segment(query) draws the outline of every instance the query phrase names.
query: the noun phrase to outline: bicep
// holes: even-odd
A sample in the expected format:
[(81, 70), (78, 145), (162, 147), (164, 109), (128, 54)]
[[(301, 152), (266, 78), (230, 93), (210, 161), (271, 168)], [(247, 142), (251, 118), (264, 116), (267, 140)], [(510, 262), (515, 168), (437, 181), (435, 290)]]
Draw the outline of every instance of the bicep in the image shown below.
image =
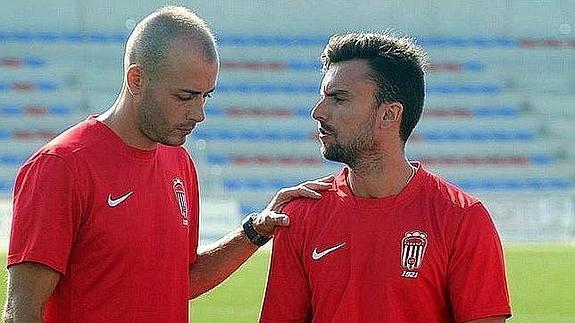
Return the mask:
[(75, 172), (69, 166), (67, 161), (58, 156), (46, 154), (42, 154), (27, 164), (20, 170), (15, 183), (13, 213), (9, 249), (7, 262), (9, 266), (27, 262), (33, 262), (42, 263), (60, 272), (65, 274), (72, 246), (82, 221), (82, 215), (84, 211), (81, 193), (85, 191), (77, 185)]
[(28, 262), (25, 262), (13, 265), (8, 268), (8, 288), (6, 308), (6, 312), (12, 315), (19, 316), (40, 315), (43, 306), (54, 290), (60, 278), (60, 273), (49, 267), (38, 263)]

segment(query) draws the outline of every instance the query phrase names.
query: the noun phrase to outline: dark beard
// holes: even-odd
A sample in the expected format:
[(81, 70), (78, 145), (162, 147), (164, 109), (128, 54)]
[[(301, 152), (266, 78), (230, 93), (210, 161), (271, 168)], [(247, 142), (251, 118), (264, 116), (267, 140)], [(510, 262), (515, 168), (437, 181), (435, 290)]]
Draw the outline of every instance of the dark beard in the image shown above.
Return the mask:
[(381, 158), (379, 155), (377, 145), (371, 140), (361, 142), (355, 142), (347, 146), (339, 143), (335, 143), (328, 147), (325, 147), (322, 152), (324, 158), (328, 160), (344, 163), (352, 169), (356, 169), (368, 167), (375, 161)]
[(333, 135), (336, 140), (331, 146), (325, 146), (322, 150), (322, 156), (328, 160), (344, 163), (353, 169), (366, 166), (372, 163), (372, 161), (379, 159), (378, 146), (373, 139), (372, 133), (375, 122), (375, 114), (373, 114), (366, 126), (362, 128), (361, 132), (352, 142), (347, 145), (337, 142), (337, 133), (333, 131)]
[(330, 146), (325, 147), (322, 152), (324, 158), (331, 161), (340, 162), (346, 164), (352, 168), (356, 161), (357, 151), (351, 147), (343, 145), (339, 143), (335, 143)]

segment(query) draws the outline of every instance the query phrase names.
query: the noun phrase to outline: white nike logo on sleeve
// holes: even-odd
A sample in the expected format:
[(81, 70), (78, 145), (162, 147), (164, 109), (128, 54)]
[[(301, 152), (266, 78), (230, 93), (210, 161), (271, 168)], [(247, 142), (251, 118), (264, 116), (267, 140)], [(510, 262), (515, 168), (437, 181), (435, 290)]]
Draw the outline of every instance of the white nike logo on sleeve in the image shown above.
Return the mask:
[(112, 198), (111, 194), (109, 195), (108, 196), (107, 202), (110, 207), (114, 207), (125, 201), (127, 199), (133, 194), (133, 191), (131, 191), (123, 195), (118, 198), (114, 199)]
[(337, 245), (320, 252), (318, 252), (317, 248), (314, 248), (314, 249), (311, 256), (313, 260), (318, 260), (325, 256), (326, 255), (342, 247), (347, 243), (344, 242)]

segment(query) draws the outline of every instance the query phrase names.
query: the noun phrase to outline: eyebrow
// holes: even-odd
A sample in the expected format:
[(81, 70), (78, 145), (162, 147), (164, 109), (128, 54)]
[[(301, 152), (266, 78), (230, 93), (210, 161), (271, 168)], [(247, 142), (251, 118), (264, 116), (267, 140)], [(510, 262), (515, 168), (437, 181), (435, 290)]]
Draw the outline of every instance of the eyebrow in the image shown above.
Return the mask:
[[(195, 95), (202, 94), (202, 92), (201, 91), (197, 91), (188, 89), (178, 89), (178, 91), (184, 92)], [(215, 87), (205, 92), (206, 94), (210, 94), (214, 92), (215, 91)]]
[(348, 91), (346, 90), (335, 90), (327, 92), (325, 91), (324, 90), (325, 96), (329, 97), (338, 96), (349, 96), (352, 94)]

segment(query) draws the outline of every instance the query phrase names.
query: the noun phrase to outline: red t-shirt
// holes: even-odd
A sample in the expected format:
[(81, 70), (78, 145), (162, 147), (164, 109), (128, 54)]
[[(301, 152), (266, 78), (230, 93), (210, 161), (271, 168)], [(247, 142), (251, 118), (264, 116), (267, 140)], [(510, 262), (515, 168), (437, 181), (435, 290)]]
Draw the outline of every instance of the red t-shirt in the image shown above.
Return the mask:
[(510, 316), (511, 312), (501, 243), (489, 213), (480, 202), (417, 165), (418, 171), (410, 183), (396, 196), (369, 199), (354, 197), (346, 183), (347, 168), (337, 177), (333, 188), (319, 200), (299, 199), (288, 204), (283, 211), (292, 219), (289, 227), (276, 229), (271, 265), (260, 322), (391, 322), (459, 322), (492, 316)]
[(61, 273), (60, 280), (45, 308), (44, 322), (188, 322), (189, 267), (196, 259), (198, 228), (198, 183), (193, 163), (184, 148), (159, 145), (152, 151), (143, 151), (128, 146), (109, 128), (92, 117), (54, 139), (27, 161), (19, 171), (15, 184), (12, 230), (8, 258), (8, 266), (27, 261), (41, 263)]

